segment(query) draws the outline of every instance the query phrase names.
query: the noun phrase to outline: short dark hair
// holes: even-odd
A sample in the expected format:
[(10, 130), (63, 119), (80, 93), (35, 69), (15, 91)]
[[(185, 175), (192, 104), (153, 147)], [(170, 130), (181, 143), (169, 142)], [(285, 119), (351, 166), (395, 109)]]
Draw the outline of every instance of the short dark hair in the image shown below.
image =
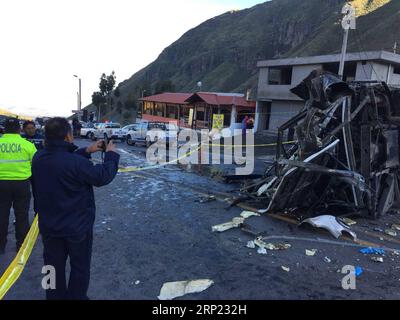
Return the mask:
[(21, 129), (19, 120), (15, 118), (8, 118), (4, 123), (4, 129), (5, 133), (13, 134), (20, 133), (20, 131)]
[(67, 119), (59, 117), (57, 117), (48, 120), (45, 125), (45, 136), (46, 140), (64, 140), (67, 136), (68, 134), (72, 132), (72, 131), (71, 127)]
[(29, 121), (25, 121), (23, 125), (23, 129), (25, 129), (28, 125), (32, 125), (36, 127), (35, 123), (33, 121), (27, 120)]

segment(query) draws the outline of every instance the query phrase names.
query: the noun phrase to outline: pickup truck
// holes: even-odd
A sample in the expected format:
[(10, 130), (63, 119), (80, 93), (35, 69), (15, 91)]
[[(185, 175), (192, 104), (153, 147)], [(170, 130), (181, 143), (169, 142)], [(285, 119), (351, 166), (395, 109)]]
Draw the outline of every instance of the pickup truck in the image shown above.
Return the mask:
[(175, 140), (179, 132), (179, 128), (174, 124), (158, 122), (143, 122), (140, 123), (129, 131), (126, 137), (126, 141), (128, 145), (134, 145), (137, 143), (144, 143), (148, 147), (160, 140), (165, 140), (168, 145), (170, 140)]
[(103, 139), (108, 139), (124, 141), (125, 139), (124, 133), (119, 123), (100, 123), (99, 125), (98, 123), (96, 130), (95, 130), (93, 135), (92, 140)]

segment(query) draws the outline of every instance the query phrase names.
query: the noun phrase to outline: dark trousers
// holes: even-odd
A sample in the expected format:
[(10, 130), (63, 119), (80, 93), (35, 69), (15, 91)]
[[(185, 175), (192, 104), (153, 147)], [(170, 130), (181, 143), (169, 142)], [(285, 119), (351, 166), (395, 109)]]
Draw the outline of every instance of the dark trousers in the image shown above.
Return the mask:
[[(50, 289), (46, 290), (46, 296), (47, 300), (88, 300), (87, 294), (90, 278), (90, 269), (92, 250), (93, 234), (90, 232), (86, 234), (78, 237), (60, 238), (55, 238), (42, 236), (44, 248), (44, 265), (55, 267), (56, 277), (56, 287), (54, 290)], [(66, 279), (66, 263), (69, 256), (71, 270), (68, 285)]]
[(18, 181), (4, 181), (0, 181), (0, 251), (4, 250), (7, 242), (7, 238), (11, 206), (13, 207), (16, 221), (15, 227), (16, 229), (16, 239), (17, 249), (20, 249), (29, 230), (29, 212), (31, 195), (30, 186), (30, 180)]

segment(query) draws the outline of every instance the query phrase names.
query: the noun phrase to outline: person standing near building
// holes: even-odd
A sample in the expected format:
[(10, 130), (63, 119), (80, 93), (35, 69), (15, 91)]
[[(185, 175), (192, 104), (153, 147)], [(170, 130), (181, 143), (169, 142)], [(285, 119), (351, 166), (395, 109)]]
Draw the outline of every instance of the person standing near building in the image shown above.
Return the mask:
[[(44, 264), (55, 268), (56, 274), (56, 290), (46, 289), (46, 296), (48, 300), (88, 300), (87, 294), (90, 278), (90, 268), (92, 251), (93, 229), (96, 212), (93, 186), (99, 187), (104, 186), (112, 182), (118, 172), (119, 154), (115, 152), (115, 146), (111, 141), (106, 148), (103, 164), (95, 165), (90, 161), (91, 154), (103, 150), (104, 141), (98, 141), (90, 146), (79, 150), (73, 144), (73, 136), (71, 127), (65, 118), (52, 118), (45, 124), (45, 148), (34, 156), (32, 167), (32, 178), (35, 209), (39, 216), (39, 229), (42, 236), (44, 249)], [(69, 256), (71, 268), (68, 286), (66, 280), (66, 262)]]
[(25, 121), (23, 125), (23, 137), (34, 144), (37, 150), (42, 150), (44, 147), (44, 137), (41, 135), (37, 133), (36, 124), (32, 121)]
[(20, 136), (20, 123), (18, 119), (11, 118), (5, 121), (4, 129), (5, 133), (0, 139), (0, 254), (4, 254), (6, 246), (11, 206), (14, 210), (16, 234), (16, 240), (17, 252), (20, 248), (29, 230), (29, 212), (31, 195), (30, 184), (32, 159), (37, 150), (34, 145)]

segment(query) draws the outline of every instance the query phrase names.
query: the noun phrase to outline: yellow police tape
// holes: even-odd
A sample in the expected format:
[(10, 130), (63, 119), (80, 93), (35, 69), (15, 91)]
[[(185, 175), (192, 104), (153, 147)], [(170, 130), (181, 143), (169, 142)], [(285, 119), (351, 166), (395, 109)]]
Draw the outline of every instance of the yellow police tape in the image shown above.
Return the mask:
[[(194, 153), (201, 149), (201, 147), (200, 146), (181, 157), (173, 160), (169, 162), (157, 165), (145, 167), (131, 167), (121, 168), (117, 171), (120, 173), (126, 173), (144, 171), (157, 169), (162, 167), (176, 163), (188, 157)], [(272, 147), (277, 146), (277, 143), (260, 145), (228, 145), (212, 144), (204, 143), (201, 145), (205, 145), (213, 147)], [(292, 144), (298, 142), (296, 141), (291, 141), (287, 142), (282, 143), (284, 144)]]
[(5, 295), (11, 288), (15, 283), (21, 275), (30, 256), (39, 234), (38, 221), (38, 217), (37, 214), (25, 239), (23, 244), (16, 257), (7, 269), (0, 279), (0, 300), (2, 300)]

